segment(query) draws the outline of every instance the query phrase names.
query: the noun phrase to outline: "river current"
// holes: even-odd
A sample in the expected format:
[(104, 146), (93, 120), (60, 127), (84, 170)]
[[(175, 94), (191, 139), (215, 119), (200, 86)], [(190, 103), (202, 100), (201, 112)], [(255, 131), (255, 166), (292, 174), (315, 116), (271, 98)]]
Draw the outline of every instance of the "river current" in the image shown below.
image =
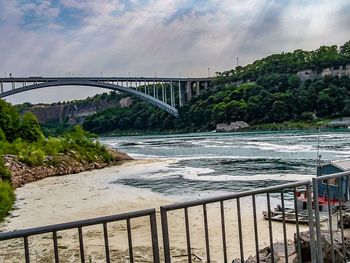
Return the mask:
[(322, 132), (312, 131), (264, 132), (227, 133), (201, 133), (170, 135), (103, 137), (99, 139), (103, 144), (117, 148), (122, 151), (137, 159), (149, 158), (154, 159), (164, 159), (164, 165), (157, 168), (150, 172), (142, 172), (136, 176), (121, 178), (115, 183), (147, 189), (167, 195), (188, 196), (207, 194), (218, 194), (238, 192), (295, 181), (309, 179), (315, 176), (316, 169), (317, 146), (319, 141), (319, 151), (322, 161), (350, 159), (350, 130), (331, 130)]

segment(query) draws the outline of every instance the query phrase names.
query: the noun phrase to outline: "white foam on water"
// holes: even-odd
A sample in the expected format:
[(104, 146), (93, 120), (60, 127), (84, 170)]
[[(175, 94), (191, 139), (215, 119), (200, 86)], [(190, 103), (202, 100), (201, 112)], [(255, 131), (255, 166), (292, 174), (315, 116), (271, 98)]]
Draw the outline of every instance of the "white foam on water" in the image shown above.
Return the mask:
[(242, 145), (242, 148), (257, 148), (262, 150), (266, 150), (278, 152), (314, 152), (317, 150), (311, 145), (284, 145), (274, 144), (266, 142), (246, 142), (246, 145)]
[(185, 173), (184, 174), (184, 178), (189, 180), (198, 181), (217, 181), (215, 182), (224, 181), (300, 181), (309, 180), (315, 176), (313, 175), (290, 174), (258, 174), (246, 176), (223, 175), (205, 175), (198, 173), (194, 171), (189, 171)]
[(207, 159), (211, 159), (215, 160), (215, 159), (234, 160), (249, 160), (266, 159), (271, 160), (278, 159), (280, 158), (276, 158), (267, 156), (245, 156), (229, 155), (231, 156), (223, 155), (209, 154), (207, 155), (202, 155), (192, 156), (194, 155), (189, 156), (183, 155), (184, 156), (179, 155), (173, 158), (174, 159), (178, 161), (189, 160), (196, 160)]

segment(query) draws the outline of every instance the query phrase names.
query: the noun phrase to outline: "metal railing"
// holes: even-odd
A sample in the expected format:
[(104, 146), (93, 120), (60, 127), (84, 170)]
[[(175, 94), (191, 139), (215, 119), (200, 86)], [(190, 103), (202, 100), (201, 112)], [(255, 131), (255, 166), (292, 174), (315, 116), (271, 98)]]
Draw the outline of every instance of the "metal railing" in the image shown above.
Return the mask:
[[(260, 256), (262, 247), (268, 245), (270, 261), (275, 262), (275, 250), (276, 242), (282, 241), (282, 246), (284, 262), (291, 262), (288, 244), (291, 239), (289, 235), (293, 235), (297, 262), (311, 261), (315, 263), (332, 262), (347, 262), (350, 256), (347, 252), (343, 224), (345, 192), (339, 183), (339, 192), (342, 197), (339, 201), (337, 216), (339, 220), (338, 226), (334, 226), (335, 221), (331, 202), (330, 179), (344, 179), (349, 180), (350, 172), (344, 172), (335, 174), (313, 178), (312, 182), (308, 181), (297, 182), (274, 186), (261, 189), (173, 204), (160, 207), (160, 213), (164, 258), (165, 263), (174, 262), (175, 250), (178, 246), (171, 237), (175, 235), (184, 237), (185, 241), (183, 244), (185, 260), (190, 263), (195, 261), (192, 257), (195, 252), (200, 254), (202, 262), (231, 262), (234, 256), (239, 262), (244, 263), (249, 254), (253, 254), (255, 262), (262, 262)], [(148, 209), (139, 211), (67, 223), (9, 232), (0, 234), (0, 241), (16, 239), (22, 239), (25, 261), (29, 263), (31, 255), (30, 251), (29, 240), (32, 236), (51, 233), (54, 259), (55, 263), (60, 262), (58, 240), (58, 231), (77, 229), (78, 235), (80, 262), (86, 262), (84, 247), (83, 227), (103, 225), (104, 257), (106, 262), (111, 262), (108, 228), (109, 223), (119, 221), (126, 222), (127, 239), (129, 262), (135, 262), (134, 258), (131, 220), (140, 217), (149, 217), (151, 244), (152, 258), (154, 263), (159, 263), (161, 249), (158, 243), (157, 222), (155, 209)], [(298, 191), (300, 187), (305, 188), (306, 206), (308, 226), (302, 228), (309, 231), (309, 259), (302, 258), (301, 247), (301, 214), (298, 205)], [(323, 248), (323, 232), (324, 224), (321, 219), (318, 188), (320, 183), (325, 184), (328, 203), (326, 230), (329, 236), (331, 259), (325, 260)], [(281, 222), (273, 222), (273, 211), (272, 206), (277, 204), (280, 208)], [(287, 206), (292, 208), (295, 226), (287, 223)], [(183, 223), (183, 229), (173, 228), (170, 223), (173, 216), (176, 216), (176, 224)], [(252, 235), (247, 237), (244, 233), (246, 232), (245, 225), (249, 221), (252, 225)], [(262, 208), (266, 209), (266, 221), (259, 220), (258, 214)], [(251, 239), (253, 246), (249, 249), (244, 245), (247, 238)], [(214, 234), (211, 228), (215, 222), (218, 224)], [(203, 238), (203, 243), (194, 243), (199, 237)], [(340, 233), (341, 240), (335, 238), (336, 232)], [(199, 224), (204, 233), (198, 233)], [(345, 194), (350, 197), (349, 189)], [(215, 213), (210, 213), (211, 209), (215, 209)], [(196, 229), (193, 222), (195, 216)], [(234, 254), (229, 252), (234, 248)], [(261, 235), (265, 231), (266, 236)], [(220, 260), (217, 260), (218, 252)], [(250, 216), (250, 220), (245, 219)]]
[[(285, 202), (285, 190), (291, 190), (296, 220), (296, 234), (297, 246), (299, 258), (299, 262), (302, 262), (300, 250), (301, 249), (300, 238), (300, 228), (298, 219), (297, 196), (297, 187), (306, 187), (308, 203), (308, 207), (311, 207), (311, 183), (307, 181), (292, 183), (251, 191), (217, 197), (203, 199), (199, 200), (168, 205), (161, 207), (161, 216), (164, 252), (164, 258), (166, 263), (171, 263), (171, 251), (170, 234), (171, 230), (168, 225), (168, 212), (176, 210), (183, 210), (184, 214), (185, 230), (188, 262), (192, 263), (191, 239), (188, 208), (201, 206), (203, 211), (203, 221), (205, 236), (205, 252), (206, 262), (211, 262), (210, 242), (208, 220), (207, 205), (215, 203), (219, 203), (220, 209), (221, 233), (223, 262), (230, 262), (233, 260), (228, 258), (227, 247), (228, 249), (225, 216), (224, 202), (231, 200), (236, 200), (239, 243), (239, 260), (243, 263), (245, 262), (245, 251), (243, 243), (241, 205), (241, 199), (247, 197), (251, 197), (252, 203), (254, 229), (255, 257), (256, 262), (260, 262), (259, 253), (260, 253), (259, 236), (259, 231), (257, 221), (257, 214), (256, 199), (257, 195), (266, 194), (268, 219), (269, 242), (271, 253), (271, 262), (275, 262), (273, 230), (272, 218), (271, 217), (272, 212), (271, 205), (271, 194), (278, 192), (280, 197), (282, 215), (283, 235), (285, 262), (288, 262), (288, 255), (286, 227)], [(309, 223), (309, 228), (311, 240), (310, 245), (312, 261), (315, 262), (314, 235), (313, 219)], [(309, 218), (313, 218), (312, 209), (308, 209)]]
[(58, 224), (47, 226), (23, 230), (8, 232), (4, 233), (0, 233), (0, 241), (22, 238), (24, 242), (24, 248), (25, 262), (30, 263), (30, 258), (29, 237), (42, 234), (52, 233), (54, 259), (55, 263), (60, 263), (59, 253), (58, 238), (57, 232), (65, 230), (74, 229), (78, 229), (78, 234), (80, 254), (80, 262), (86, 262), (84, 247), (83, 227), (103, 224), (103, 232), (105, 251), (105, 258), (107, 263), (111, 262), (108, 234), (108, 223), (119, 221), (126, 221), (128, 241), (129, 259), (130, 263), (134, 263), (132, 234), (131, 219), (149, 216), (150, 222), (150, 232), (152, 244), (153, 258), (153, 262), (160, 263), (157, 229), (155, 209), (148, 209), (139, 211), (115, 215), (90, 219), (71, 222), (62, 224)]

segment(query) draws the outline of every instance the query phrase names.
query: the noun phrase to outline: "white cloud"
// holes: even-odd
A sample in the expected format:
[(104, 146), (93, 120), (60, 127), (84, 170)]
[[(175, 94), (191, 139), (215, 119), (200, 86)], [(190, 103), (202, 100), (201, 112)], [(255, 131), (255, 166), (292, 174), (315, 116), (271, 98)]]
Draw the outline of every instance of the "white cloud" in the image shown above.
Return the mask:
[[(290, 1), (290, 4), (281, 1), (259, 0), (244, 1), (240, 0), (212, 0), (208, 1), (168, 0), (134, 0), (129, 2), (112, 0), (60, 0), (61, 6), (53, 6), (50, 1), (42, 1), (37, 13), (46, 14), (49, 22), (32, 31), (18, 27), (23, 18), (23, 14), (34, 7), (31, 3), (19, 9), (15, 1), (0, 0), (0, 15), (5, 23), (0, 26), (0, 44), (0, 72), (12, 72), (16, 75), (28, 76), (35, 74), (64, 76), (68, 71), (80, 75), (99, 75), (101, 71), (105, 75), (138, 75), (153, 75), (156, 71), (158, 76), (177, 76), (181, 72), (183, 76), (206, 76), (208, 66), (212, 72), (226, 70), (235, 66), (235, 58), (239, 56), (241, 64), (250, 63), (254, 60), (273, 53), (292, 50), (299, 48), (313, 49), (325, 44), (343, 44), (350, 34), (350, 21), (345, 10), (350, 8), (350, 0), (320, 1)], [(64, 25), (55, 20), (69, 10), (74, 10), (81, 19), (79, 27)]]

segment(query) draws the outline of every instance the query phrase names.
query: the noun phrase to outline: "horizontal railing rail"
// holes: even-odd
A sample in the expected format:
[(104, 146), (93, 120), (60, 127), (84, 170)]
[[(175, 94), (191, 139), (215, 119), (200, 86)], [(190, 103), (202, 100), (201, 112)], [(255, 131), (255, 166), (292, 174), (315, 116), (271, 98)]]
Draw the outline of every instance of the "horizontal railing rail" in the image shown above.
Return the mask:
[(3, 241), (13, 239), (23, 238), (24, 242), (25, 263), (30, 263), (29, 237), (42, 234), (52, 233), (55, 263), (60, 263), (59, 254), (59, 248), (57, 240), (58, 239), (57, 234), (60, 231), (72, 229), (78, 229), (79, 240), (80, 258), (80, 262), (86, 262), (84, 248), (83, 234), (82, 229), (85, 227), (103, 224), (103, 232), (106, 262), (111, 262), (109, 247), (108, 232), (107, 223), (125, 220), (127, 225), (128, 246), (130, 262), (134, 262), (133, 251), (131, 220), (136, 218), (149, 216), (150, 220), (150, 227), (153, 257), (153, 262), (160, 263), (156, 217), (156, 213), (155, 209), (147, 209), (138, 211), (114, 215), (89, 219), (70, 222), (66, 223), (21, 230), (18, 230), (4, 233), (0, 233), (0, 241)]

